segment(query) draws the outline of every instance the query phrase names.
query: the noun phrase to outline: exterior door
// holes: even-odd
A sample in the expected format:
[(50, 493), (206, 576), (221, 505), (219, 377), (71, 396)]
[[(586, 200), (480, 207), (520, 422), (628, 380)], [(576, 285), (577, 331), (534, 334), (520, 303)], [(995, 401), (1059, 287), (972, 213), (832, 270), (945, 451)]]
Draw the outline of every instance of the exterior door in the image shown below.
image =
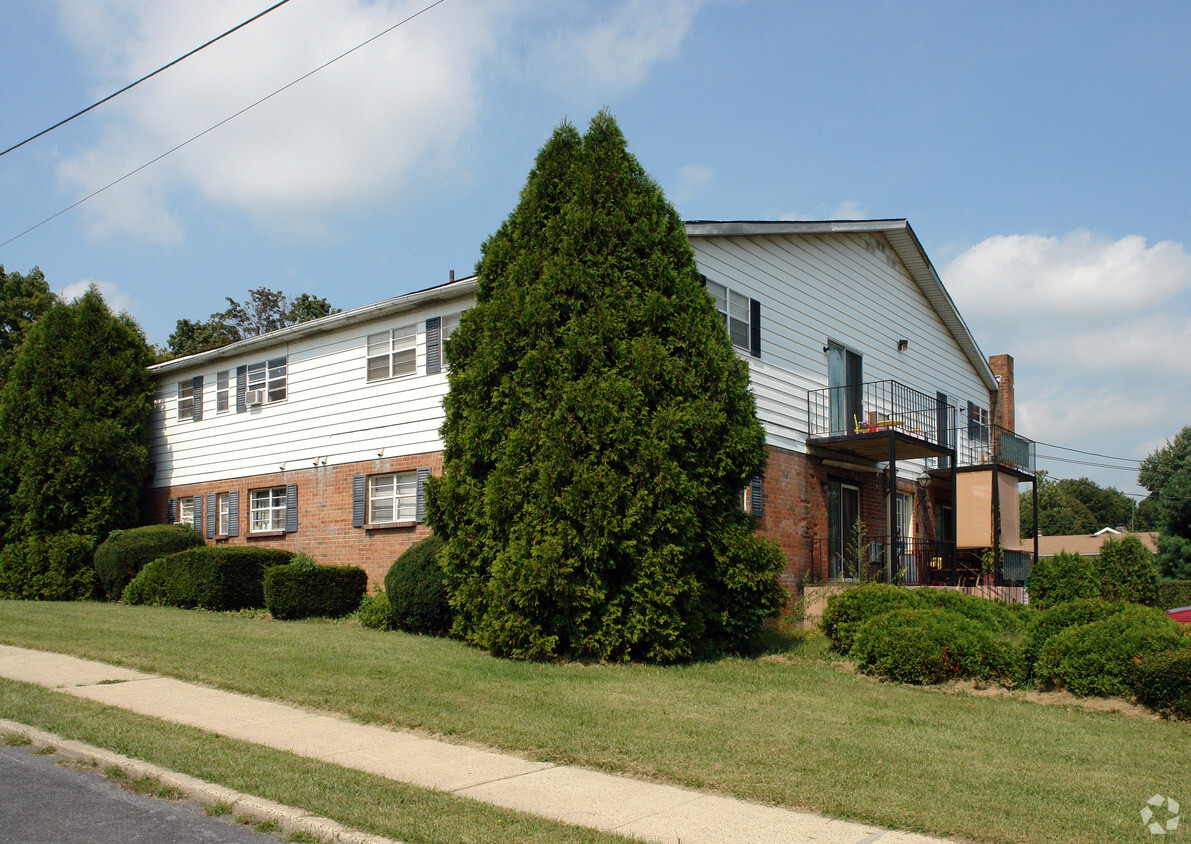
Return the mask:
[[(855, 580), (859, 573), (856, 557), (856, 549), (851, 547), (854, 543), (854, 527), (860, 511), (858, 487), (837, 482), (832, 482), (827, 485), (828, 544), (829, 580)], [(861, 556), (867, 558), (867, 549), (860, 549)]]
[(915, 553), (912, 529), (912, 497), (907, 494), (899, 493), (894, 496), (894, 520), (895, 536), (893, 537), (896, 563), (903, 572), (904, 583), (915, 585), (919, 583), (919, 573)]
[(862, 401), (863, 383), (862, 356), (833, 341), (828, 341), (828, 376), (829, 396), (830, 436), (838, 436), (854, 431), (857, 423), (863, 414)]

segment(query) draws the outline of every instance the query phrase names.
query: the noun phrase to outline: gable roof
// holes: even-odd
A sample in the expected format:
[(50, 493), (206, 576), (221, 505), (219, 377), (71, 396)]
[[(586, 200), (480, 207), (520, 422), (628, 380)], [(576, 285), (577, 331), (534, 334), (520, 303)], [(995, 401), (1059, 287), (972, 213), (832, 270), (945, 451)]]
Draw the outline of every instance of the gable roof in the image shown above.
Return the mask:
[(998, 383), (988, 363), (912, 229), (905, 218), (884, 220), (836, 221), (687, 221), (686, 231), (689, 238), (791, 235), (815, 235), (849, 233), (866, 233), (883, 235), (988, 389), (992, 391), (998, 389)]

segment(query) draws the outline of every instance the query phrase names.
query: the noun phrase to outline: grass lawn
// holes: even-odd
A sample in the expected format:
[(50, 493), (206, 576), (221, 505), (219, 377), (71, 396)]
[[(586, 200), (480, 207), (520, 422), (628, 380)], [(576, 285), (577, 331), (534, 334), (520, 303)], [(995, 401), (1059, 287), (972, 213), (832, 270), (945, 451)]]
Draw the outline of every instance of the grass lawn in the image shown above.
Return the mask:
[(276, 622), (259, 618), (162, 608), (0, 601), (0, 642), (67, 653), (347, 714), (362, 721), (419, 729), (552, 760), (635, 775), (879, 825), (989, 841), (1149, 841), (1138, 812), (1155, 792), (1191, 804), (1191, 725), (884, 684), (843, 671), (823, 658), (816, 642), (795, 649), (787, 659), (729, 659), (677, 667), (529, 664), (498, 660), (456, 642), (368, 630), (347, 623)]

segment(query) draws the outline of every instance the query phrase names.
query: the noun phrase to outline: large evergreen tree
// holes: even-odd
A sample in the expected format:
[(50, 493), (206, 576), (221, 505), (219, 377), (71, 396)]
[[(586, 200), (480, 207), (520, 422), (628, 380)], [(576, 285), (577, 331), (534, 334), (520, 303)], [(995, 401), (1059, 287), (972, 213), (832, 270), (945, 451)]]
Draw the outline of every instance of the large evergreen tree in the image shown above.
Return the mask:
[(7, 273), (0, 264), (0, 392), (3, 386), (25, 336), (37, 319), (49, 309), (56, 300), (48, 285), (42, 272), (36, 267), (26, 275), (15, 272)]
[(1181, 579), (1191, 579), (1191, 426), (1185, 426), (1174, 438), (1155, 450), (1142, 461), (1137, 482), (1152, 493), (1143, 503), (1152, 504), (1161, 533), (1157, 540), (1159, 563), (1164, 576)]
[(146, 450), (153, 389), (147, 369), (153, 358), (141, 331), (128, 316), (113, 316), (95, 287), (69, 304), (55, 303), (29, 330), (13, 365), (0, 402), (0, 500), (5, 542), (17, 542), (30, 537), (69, 533), (102, 539), (112, 528), (135, 525), (139, 498), (150, 469)]
[(736, 356), (699, 276), (682, 221), (632, 155), (611, 115), (600, 113), (582, 138), (570, 124), (561, 125), (539, 154), (516, 209), (482, 248), (476, 307), (467, 311), (448, 344), (451, 388), (446, 400), (444, 476), (429, 485), (429, 521), (447, 540), (441, 558), (455, 615), (455, 633), (500, 655), (536, 659), (565, 654), (584, 658), (676, 661), (721, 648), (738, 648), (783, 602), (777, 577), (784, 563), (775, 545), (758, 539), (738, 493), (764, 465), (764, 439), (748, 384), (748, 368)]

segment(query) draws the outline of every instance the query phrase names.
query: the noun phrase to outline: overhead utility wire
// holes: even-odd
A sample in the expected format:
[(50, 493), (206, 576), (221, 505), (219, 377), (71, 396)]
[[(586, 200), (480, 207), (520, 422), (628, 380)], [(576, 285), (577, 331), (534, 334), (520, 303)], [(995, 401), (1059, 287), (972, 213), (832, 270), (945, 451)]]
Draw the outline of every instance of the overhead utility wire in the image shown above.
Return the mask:
[(1099, 468), (1112, 469), (1134, 473), (1138, 471), (1137, 466), (1122, 466), (1090, 461), (1085, 461), (1048, 455), (1038, 454), (1037, 459)]
[(193, 49), (182, 56), (157, 69), (91, 105), (26, 139), (0, 152), (0, 157), (54, 130), (125, 92), (169, 68), (253, 22), (290, 1), (281, 0), (272, 6), (220, 35)]
[(1068, 451), (1091, 456), (1120, 461), (1140, 464), (1142, 461), (1134, 459), (1101, 454), (1081, 450), (1077, 449), (1039, 441), (1035, 441), (1036, 445)]
[(424, 8), (391, 26), (374, 36), (335, 57), (253, 103), (136, 168), (22, 232), (1, 243), (0, 248), (7, 245), (53, 220), (112, 187), (234, 119), (334, 63), (356, 51), (446, 1), (436, 0)]

